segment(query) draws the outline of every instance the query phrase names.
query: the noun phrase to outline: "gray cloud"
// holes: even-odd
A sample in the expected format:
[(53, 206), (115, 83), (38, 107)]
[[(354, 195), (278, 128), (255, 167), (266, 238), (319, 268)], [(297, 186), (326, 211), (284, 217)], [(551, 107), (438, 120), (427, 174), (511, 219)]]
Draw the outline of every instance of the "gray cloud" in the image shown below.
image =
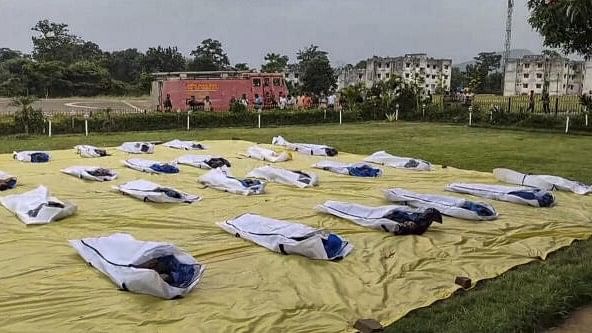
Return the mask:
[[(480, 51), (499, 50), (503, 48), (506, 0), (452, 0), (448, 1), (426, 0), (403, 1), (399, 0), (219, 0), (215, 1), (191, 0), (161, 1), (149, 0), (0, 0), (0, 47), (8, 47), (30, 52), (32, 48), (30, 28), (40, 19), (44, 18), (69, 24), (72, 32), (88, 40), (96, 42), (106, 51), (133, 47), (144, 50), (151, 46), (177, 46), (187, 56), (199, 41), (209, 37), (221, 40), (233, 63), (244, 62), (258, 66), (267, 52), (272, 51), (287, 54), (293, 60), (298, 49), (313, 43), (330, 52), (331, 59), (336, 63), (352, 63), (373, 55), (400, 55), (413, 52), (426, 52), (433, 56), (454, 58), (454, 62), (468, 60)], [(528, 13), (525, 0), (516, 0), (513, 48), (525, 48), (535, 51), (541, 50), (541, 37), (527, 24)]]

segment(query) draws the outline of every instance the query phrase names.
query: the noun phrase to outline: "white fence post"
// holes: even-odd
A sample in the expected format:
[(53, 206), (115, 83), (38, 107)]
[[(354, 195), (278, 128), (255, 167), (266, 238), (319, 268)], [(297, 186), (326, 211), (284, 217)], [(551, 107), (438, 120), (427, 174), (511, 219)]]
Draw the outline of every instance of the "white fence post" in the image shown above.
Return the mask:
[(339, 113), (339, 122), (341, 126), (342, 123), (342, 110), (340, 110)]
[(51, 137), (52, 135), (52, 121), (50, 120), (48, 120), (48, 136)]
[(588, 115), (586, 112), (585, 117), (585, 126), (588, 127)]
[(398, 121), (399, 109), (399, 104), (396, 104), (395, 119), (395, 121)]
[(566, 119), (566, 124), (565, 133), (567, 134), (569, 130), (570, 117), (568, 115)]
[(258, 128), (261, 128), (261, 113), (259, 113), (258, 116)]
[(188, 111), (187, 115), (186, 128), (188, 132), (190, 129), (190, 115)]
[(88, 121), (89, 120), (85, 119), (85, 136), (88, 136)]
[(324, 109), (324, 119), (326, 120), (327, 111), (328, 110)]
[(473, 106), (469, 107), (469, 127), (472, 126), (472, 113), (473, 107), (471, 107)]
[(425, 114), (426, 104), (424, 104), (426, 103), (422, 104), (422, 119), (425, 118)]

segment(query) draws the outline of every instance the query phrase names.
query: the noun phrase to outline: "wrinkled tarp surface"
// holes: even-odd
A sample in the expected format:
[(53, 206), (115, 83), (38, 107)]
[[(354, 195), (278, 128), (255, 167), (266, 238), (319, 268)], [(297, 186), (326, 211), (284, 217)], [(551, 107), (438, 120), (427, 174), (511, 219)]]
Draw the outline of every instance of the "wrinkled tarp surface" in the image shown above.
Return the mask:
[[(184, 165), (178, 175), (146, 175), (124, 167), (119, 161), (130, 157), (125, 153), (109, 148), (114, 155), (97, 160), (98, 165), (115, 169), (121, 175), (117, 181), (108, 183), (88, 182), (60, 173), (60, 169), (81, 163), (82, 159), (71, 150), (52, 152), (53, 160), (45, 164), (24, 164), (14, 160), (10, 154), (0, 155), (0, 169), (19, 177), (20, 186), (1, 195), (21, 193), (43, 185), (48, 186), (53, 195), (79, 205), (77, 215), (46, 226), (25, 226), (5, 209), (0, 209), (0, 331), (5, 332), (311, 332), (348, 332), (358, 318), (375, 318), (386, 324), (398, 319), (410, 311), (450, 296), (459, 287), (454, 284), (455, 276), (468, 276), (474, 281), (494, 277), (517, 265), (544, 257), (552, 251), (592, 235), (592, 198), (563, 192), (557, 192), (558, 206), (548, 209), (539, 209), (490, 200), (500, 214), (499, 220), (489, 222), (464, 221), (445, 217), (444, 224), (433, 225), (423, 236), (396, 236), (362, 227), (342, 219), (314, 212), (313, 208), (329, 199), (377, 206), (386, 204), (381, 189), (400, 187), (415, 191), (457, 195), (444, 192), (444, 186), (452, 182), (497, 183), (492, 174), (436, 166), (432, 172), (415, 172), (384, 168), (384, 177), (366, 179), (328, 173), (322, 173), (319, 187), (302, 189), (270, 183), (265, 195), (244, 197), (201, 187), (196, 180), (207, 171)], [(209, 267), (200, 285), (183, 299), (168, 301), (149, 296), (119, 291), (108, 278), (85, 263), (66, 240), (108, 235), (116, 232), (130, 233), (138, 239), (173, 243)], [(355, 250), (341, 262), (314, 261), (300, 256), (284, 256), (228, 234), (214, 224), (248, 212), (332, 230), (348, 239)], [(140, 178), (203, 196), (203, 201), (190, 205), (167, 205), (141, 202), (115, 192), (111, 186)], [(251, 170), (267, 163), (239, 156), (254, 143), (241, 141), (204, 141), (209, 153), (229, 158), (234, 176), (243, 177)], [(310, 170), (314, 163), (327, 158), (296, 154), (294, 160), (283, 163), (284, 168)], [(168, 161), (182, 155), (183, 151), (157, 146), (153, 159)], [(364, 157), (340, 152), (336, 160), (352, 163), (362, 161)]]

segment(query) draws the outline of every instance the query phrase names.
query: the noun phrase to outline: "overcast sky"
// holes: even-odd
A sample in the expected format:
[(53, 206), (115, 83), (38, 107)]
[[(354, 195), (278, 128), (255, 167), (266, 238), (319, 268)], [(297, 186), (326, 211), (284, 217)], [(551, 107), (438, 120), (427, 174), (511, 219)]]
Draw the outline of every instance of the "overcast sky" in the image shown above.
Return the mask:
[[(434, 57), (452, 58), (456, 62), (468, 60), (481, 51), (498, 51), (503, 49), (507, 0), (238, 0), (0, 0), (0, 46), (30, 52), (32, 48), (30, 28), (41, 18), (69, 24), (71, 32), (96, 43), (104, 50), (137, 48), (143, 51), (152, 46), (177, 46), (186, 56), (202, 40), (210, 37), (221, 41), (232, 63), (246, 62), (253, 66), (261, 64), (266, 53), (271, 51), (287, 54), (293, 62), (297, 50), (313, 43), (330, 53), (331, 60), (336, 64), (353, 63), (373, 55), (396, 56), (406, 53), (425, 52)], [(528, 13), (525, 0), (516, 0), (512, 47), (529, 49), (534, 52), (540, 51), (542, 42), (538, 34), (531, 29), (527, 22)]]

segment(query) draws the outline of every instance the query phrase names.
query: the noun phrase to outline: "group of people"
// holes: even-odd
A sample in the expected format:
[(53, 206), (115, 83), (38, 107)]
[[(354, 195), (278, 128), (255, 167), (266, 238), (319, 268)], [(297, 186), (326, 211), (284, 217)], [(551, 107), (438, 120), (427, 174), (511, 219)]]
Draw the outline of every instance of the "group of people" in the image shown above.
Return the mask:
[(324, 93), (319, 96), (315, 96), (307, 93), (297, 96), (288, 95), (287, 98), (280, 93), (279, 100), (277, 104), (279, 109), (298, 109), (300, 110), (309, 109), (315, 106), (317, 106), (322, 109), (334, 110), (338, 104), (338, 99), (335, 93), (331, 92), (327, 97)]

